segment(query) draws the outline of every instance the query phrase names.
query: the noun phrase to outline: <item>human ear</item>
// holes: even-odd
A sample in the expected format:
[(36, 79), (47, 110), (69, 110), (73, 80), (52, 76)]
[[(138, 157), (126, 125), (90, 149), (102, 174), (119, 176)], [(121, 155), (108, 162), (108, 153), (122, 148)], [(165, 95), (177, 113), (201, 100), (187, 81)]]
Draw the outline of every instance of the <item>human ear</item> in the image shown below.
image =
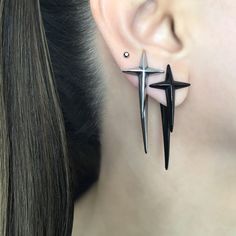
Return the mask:
[[(175, 17), (174, 11), (171, 7), (171, 1), (163, 0), (90, 0), (90, 5), (93, 17), (110, 51), (118, 66), (122, 69), (138, 67), (143, 50), (145, 49), (149, 66), (155, 68), (165, 70), (168, 63), (171, 65), (175, 80), (183, 82), (189, 82), (187, 51), (184, 43), (180, 35), (176, 32)], [(147, 94), (166, 106), (166, 100), (164, 91), (147, 87)], [(176, 105), (182, 103), (187, 96), (188, 88), (176, 91)], [(159, 82), (164, 80), (164, 74), (150, 76), (148, 84)], [(123, 75), (136, 86), (138, 86), (138, 81), (136, 76), (125, 74)], [(129, 57), (124, 57), (124, 52), (129, 52)]]

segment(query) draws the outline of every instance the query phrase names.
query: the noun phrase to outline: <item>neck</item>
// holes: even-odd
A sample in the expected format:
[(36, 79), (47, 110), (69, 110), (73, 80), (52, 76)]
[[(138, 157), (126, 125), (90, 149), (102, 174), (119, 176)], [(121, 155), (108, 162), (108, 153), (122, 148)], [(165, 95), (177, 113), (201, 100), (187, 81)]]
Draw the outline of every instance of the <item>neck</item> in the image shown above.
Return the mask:
[[(74, 233), (79, 231), (81, 236), (94, 235), (100, 236), (113, 235), (180, 235), (197, 235), (206, 234), (199, 227), (203, 220), (210, 226), (217, 224), (215, 214), (218, 209), (213, 203), (209, 203), (206, 213), (205, 199), (214, 199), (216, 193), (224, 199), (221, 192), (218, 192), (219, 180), (218, 174), (222, 172), (222, 168), (227, 167), (227, 171), (231, 170), (232, 158), (222, 160), (222, 156), (233, 157), (233, 152), (229, 148), (226, 143), (222, 143), (222, 137), (216, 135), (209, 124), (201, 122), (198, 112), (197, 98), (193, 92), (185, 103), (176, 109), (174, 131), (171, 136), (170, 161), (169, 171), (165, 171), (163, 149), (161, 116), (158, 102), (149, 99), (149, 143), (148, 154), (144, 154), (139, 113), (138, 92), (122, 75), (115, 64), (106, 69), (103, 76), (106, 86), (103, 116), (102, 139), (102, 159), (100, 176), (99, 180), (85, 196), (76, 204), (75, 215)], [(102, 60), (110, 63), (112, 59), (104, 53)], [(202, 219), (197, 217), (203, 215)], [(220, 141), (221, 145), (217, 146)]]

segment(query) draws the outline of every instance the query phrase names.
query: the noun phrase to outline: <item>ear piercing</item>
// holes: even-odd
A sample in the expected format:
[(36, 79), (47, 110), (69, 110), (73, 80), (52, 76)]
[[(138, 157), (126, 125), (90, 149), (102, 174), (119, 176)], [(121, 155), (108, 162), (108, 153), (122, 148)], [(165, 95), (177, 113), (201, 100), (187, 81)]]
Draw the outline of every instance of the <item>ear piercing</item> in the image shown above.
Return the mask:
[(166, 96), (167, 106), (160, 104), (161, 110), (162, 120), (163, 132), (163, 136), (165, 155), (165, 166), (166, 170), (168, 169), (169, 161), (170, 138), (170, 132), (173, 132), (174, 123), (175, 103), (175, 90), (187, 87), (191, 86), (190, 85), (189, 83), (180, 82), (173, 79), (172, 71), (170, 65), (167, 65), (166, 77), (165, 81), (148, 85), (153, 88), (165, 90)]
[(147, 121), (148, 113), (148, 95), (146, 94), (146, 90), (148, 78), (149, 75), (156, 74), (164, 73), (164, 71), (159, 69), (152, 68), (148, 66), (147, 58), (145, 50), (143, 50), (142, 55), (140, 62), (140, 64), (138, 68), (129, 69), (125, 70), (121, 70), (125, 73), (134, 75), (138, 76), (138, 81), (139, 99), (140, 111), (141, 123), (143, 139), (145, 153), (147, 153), (148, 145), (148, 119)]
[[(175, 103), (175, 90), (191, 86), (189, 83), (180, 82), (173, 79), (172, 71), (170, 65), (167, 65), (166, 76), (165, 81), (148, 85), (152, 88), (165, 90), (167, 104), (165, 106), (161, 104), (160, 105), (162, 121), (162, 127), (164, 147), (165, 159), (165, 169), (167, 170), (169, 165), (170, 143), (170, 132), (173, 132), (174, 125)], [(138, 68), (123, 70), (121, 71), (128, 74), (136, 75), (138, 78), (139, 102), (141, 123), (144, 148), (145, 153), (147, 153), (148, 145), (148, 96), (146, 92), (147, 85), (148, 83), (148, 79), (149, 75), (165, 73), (165, 71), (160, 69), (152, 68), (148, 66), (147, 58), (145, 50), (143, 50), (141, 60)], [(129, 53), (125, 52), (123, 57), (129, 57)]]
[(129, 52), (124, 52), (124, 57), (127, 58), (130, 56)]

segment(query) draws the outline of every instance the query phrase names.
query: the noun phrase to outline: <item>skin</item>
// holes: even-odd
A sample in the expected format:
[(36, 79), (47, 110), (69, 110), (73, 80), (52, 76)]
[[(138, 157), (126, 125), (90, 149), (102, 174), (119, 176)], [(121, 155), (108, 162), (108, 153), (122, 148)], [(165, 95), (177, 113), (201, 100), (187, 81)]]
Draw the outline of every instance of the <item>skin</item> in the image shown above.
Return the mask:
[[(102, 74), (106, 88), (103, 116), (102, 137), (102, 161), (99, 181), (75, 206), (75, 213), (73, 235), (88, 236), (121, 236), (158, 236), (197, 236), (201, 235), (210, 236), (236, 236), (236, 170), (236, 118), (236, 78), (234, 73), (236, 60), (236, 0), (215, 1), (209, 0), (165, 0), (155, 1), (152, 7), (138, 9), (149, 1), (114, 1), (111, 6), (111, 0), (91, 0), (91, 9), (97, 26), (97, 37), (95, 43), (103, 65)], [(191, 83), (191, 87), (176, 93), (175, 127), (171, 139), (170, 167), (166, 172), (164, 168), (162, 134), (159, 106), (160, 102), (165, 104), (164, 94), (157, 90), (148, 92), (151, 97), (149, 104), (149, 147), (148, 154), (144, 155), (140, 124), (137, 88), (137, 78), (123, 74), (120, 69), (138, 66), (143, 47), (147, 51), (148, 61), (151, 66), (164, 69), (168, 62), (172, 64), (175, 80)], [(176, 38), (170, 28), (167, 16), (174, 18)], [(154, 77), (149, 82), (164, 81), (164, 76)], [(123, 57), (123, 51), (129, 51), (131, 56), (127, 59)], [(157, 31), (162, 37), (156, 40), (153, 31)], [(138, 28), (150, 34), (138, 34)], [(120, 33), (109, 34), (109, 28)], [(126, 14), (122, 19), (128, 19), (122, 21), (120, 14)], [(119, 30), (121, 24), (126, 31)], [(156, 3), (159, 7), (153, 10)], [(128, 22), (134, 23), (131, 27)]]

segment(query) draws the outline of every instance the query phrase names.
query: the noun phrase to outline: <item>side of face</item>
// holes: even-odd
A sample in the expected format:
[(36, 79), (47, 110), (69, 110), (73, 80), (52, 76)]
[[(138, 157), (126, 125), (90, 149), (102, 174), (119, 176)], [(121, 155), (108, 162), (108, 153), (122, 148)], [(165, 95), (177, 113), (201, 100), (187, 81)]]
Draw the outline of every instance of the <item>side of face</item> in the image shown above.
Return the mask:
[(185, 4), (186, 9), (182, 19), (189, 19), (186, 32), (189, 32), (189, 43), (191, 47), (189, 55), (190, 69), (190, 78), (193, 84), (192, 91), (192, 99), (194, 99), (193, 109), (202, 121), (200, 124), (206, 129), (205, 133), (212, 136), (211, 138), (219, 141), (219, 145), (225, 146), (235, 151), (234, 146), (234, 142), (236, 138), (236, 111), (235, 107), (236, 101), (236, 77), (234, 71), (236, 60), (236, 2), (232, 0), (222, 1), (188, 1), (190, 5)]
[[(180, 154), (183, 166), (178, 166), (175, 173), (158, 185), (160, 196), (168, 196), (168, 201), (172, 201), (176, 210), (173, 219), (173, 225), (179, 218), (179, 214), (185, 212), (186, 222), (193, 216), (198, 222), (203, 220), (202, 224), (208, 224), (209, 231), (219, 223), (234, 230), (232, 223), (236, 216), (236, 211), (234, 201), (236, 194), (235, 182), (236, 176), (235, 168), (236, 164), (235, 154), (236, 150), (235, 142), (236, 138), (236, 76), (234, 70), (236, 66), (236, 0), (146, 0), (90, 0), (91, 9), (99, 30), (118, 68), (130, 68), (138, 66), (142, 50), (146, 49), (149, 65), (155, 68), (165, 69), (167, 64), (171, 64), (175, 80), (191, 83), (191, 87), (176, 92), (176, 106), (180, 106), (178, 111), (183, 141), (176, 149), (183, 149), (192, 147), (192, 155), (184, 157)], [(160, 91), (149, 88), (147, 93), (159, 103), (166, 104), (165, 95)], [(158, 82), (164, 80), (164, 75), (151, 77), (149, 83)], [(137, 78), (123, 74), (124, 78), (128, 79), (133, 85), (137, 87)], [(178, 193), (172, 191), (165, 186), (176, 186)], [(130, 58), (124, 58), (123, 54), (127, 50), (130, 54)], [(160, 216), (167, 212), (159, 212)], [(200, 214), (202, 219), (196, 219)]]

